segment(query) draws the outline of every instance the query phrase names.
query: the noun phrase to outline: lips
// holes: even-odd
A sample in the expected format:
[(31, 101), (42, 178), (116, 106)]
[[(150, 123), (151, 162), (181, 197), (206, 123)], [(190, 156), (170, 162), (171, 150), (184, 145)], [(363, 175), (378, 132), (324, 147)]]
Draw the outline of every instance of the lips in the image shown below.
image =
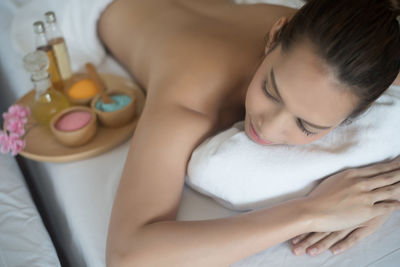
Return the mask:
[(249, 131), (251, 136), (254, 141), (260, 144), (265, 145), (269, 145), (273, 143), (273, 142), (265, 140), (264, 140), (261, 138), (260, 137), (255, 130), (251, 122), (250, 123), (250, 128), (249, 126), (250, 130)]

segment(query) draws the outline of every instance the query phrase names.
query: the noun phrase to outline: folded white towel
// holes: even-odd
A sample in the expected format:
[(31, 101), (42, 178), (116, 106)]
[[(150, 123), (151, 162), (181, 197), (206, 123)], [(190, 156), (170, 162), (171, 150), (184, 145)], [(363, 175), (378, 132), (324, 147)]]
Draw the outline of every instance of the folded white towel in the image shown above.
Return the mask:
[(66, 1), (62, 0), (32, 0), (15, 6), (17, 10), (11, 26), (11, 37), (15, 48), (22, 56), (35, 49), (33, 27), (33, 22), (39, 20), (44, 20), (44, 12), (51, 10), (55, 12), (60, 27), (66, 42), (71, 59), (71, 66), (73, 71), (81, 70), (86, 62), (91, 62), (98, 65), (105, 59), (106, 53), (97, 35), (97, 29), (96, 24), (102, 12), (113, 0), (70, 0)]
[(323, 138), (311, 144), (300, 146), (279, 145), (275, 146), (262, 146), (251, 141), (243, 131), (243, 122), (236, 123), (233, 127), (206, 140), (193, 152), (188, 167), (187, 184), (194, 189), (214, 198), (227, 208), (238, 210), (245, 210), (261, 208), (286, 200), (306, 195), (316, 184), (320, 179), (341, 169), (363, 165), (395, 157), (400, 153), (400, 87), (393, 86), (378, 99), (368, 111), (349, 125), (340, 126)]

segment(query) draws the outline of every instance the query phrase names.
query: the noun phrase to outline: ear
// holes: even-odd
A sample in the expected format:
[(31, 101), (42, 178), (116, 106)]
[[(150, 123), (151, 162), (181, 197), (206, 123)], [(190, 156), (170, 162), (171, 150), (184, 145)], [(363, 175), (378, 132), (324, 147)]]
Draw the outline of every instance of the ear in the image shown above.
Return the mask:
[(279, 33), (283, 26), (285, 26), (288, 22), (288, 21), (287, 17), (281, 17), (275, 22), (270, 31), (268, 35), (268, 40), (265, 47), (265, 51), (266, 55), (267, 53), (271, 48), (275, 42), (277, 38)]

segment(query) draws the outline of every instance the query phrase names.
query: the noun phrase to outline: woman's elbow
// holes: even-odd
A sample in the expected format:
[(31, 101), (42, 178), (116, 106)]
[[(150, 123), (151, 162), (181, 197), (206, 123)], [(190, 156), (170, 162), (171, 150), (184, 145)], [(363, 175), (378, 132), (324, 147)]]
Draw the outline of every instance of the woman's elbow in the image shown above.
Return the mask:
[[(148, 262), (152, 257), (149, 255), (154, 255), (154, 253), (142, 248), (146, 247), (142, 244), (139, 244), (135, 242), (123, 242), (125, 243), (119, 242), (110, 242), (108, 239), (107, 243), (106, 254), (106, 267), (121, 267), (144, 266), (149, 266)], [(139, 239), (133, 237), (133, 239)]]
[(106, 266), (109, 267), (124, 267), (141, 266), (139, 263), (138, 258), (133, 251), (129, 252), (127, 252), (123, 254), (118, 251), (112, 250), (107, 249), (106, 254)]
[(146, 257), (142, 254), (140, 254), (134, 251), (131, 251), (130, 253), (123, 255), (115, 253), (107, 253), (106, 258), (106, 266), (109, 267), (134, 267), (139, 266), (137, 267), (146, 266), (153, 266), (155, 262), (151, 263), (152, 259), (152, 257)]

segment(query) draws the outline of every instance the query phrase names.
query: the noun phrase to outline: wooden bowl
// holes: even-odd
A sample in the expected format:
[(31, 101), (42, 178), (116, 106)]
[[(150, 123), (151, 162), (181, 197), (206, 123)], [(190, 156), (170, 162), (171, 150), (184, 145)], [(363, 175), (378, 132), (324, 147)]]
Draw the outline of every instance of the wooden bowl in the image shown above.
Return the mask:
[(75, 98), (71, 96), (69, 92), (73, 86), (80, 82), (84, 80), (91, 80), (91, 79), (87, 74), (83, 73), (76, 73), (76, 74), (64, 83), (64, 95), (68, 98), (69, 102), (75, 105), (85, 105), (89, 106), (89, 105), (92, 100), (98, 93), (86, 98)]
[(127, 124), (134, 119), (135, 115), (136, 107), (136, 97), (132, 89), (124, 89), (114, 89), (106, 94), (110, 96), (119, 94), (131, 96), (131, 101), (129, 104), (118, 110), (109, 112), (102, 111), (96, 108), (96, 103), (101, 99), (101, 95), (98, 95), (93, 98), (91, 105), (92, 110), (96, 113), (101, 124), (106, 127), (115, 128), (123, 126)]
[[(51, 131), (57, 140), (64, 145), (74, 147), (83, 145), (87, 143), (95, 136), (97, 129), (97, 120), (95, 112), (91, 109), (87, 107), (81, 106), (74, 106), (76, 107), (71, 107), (64, 110), (57, 114), (51, 119), (50, 123), (50, 127)], [(62, 131), (56, 128), (56, 122), (60, 119), (65, 115), (72, 112), (76, 112), (77, 111), (85, 111), (91, 113), (92, 116), (90, 121), (83, 127), (77, 130), (69, 131)]]

